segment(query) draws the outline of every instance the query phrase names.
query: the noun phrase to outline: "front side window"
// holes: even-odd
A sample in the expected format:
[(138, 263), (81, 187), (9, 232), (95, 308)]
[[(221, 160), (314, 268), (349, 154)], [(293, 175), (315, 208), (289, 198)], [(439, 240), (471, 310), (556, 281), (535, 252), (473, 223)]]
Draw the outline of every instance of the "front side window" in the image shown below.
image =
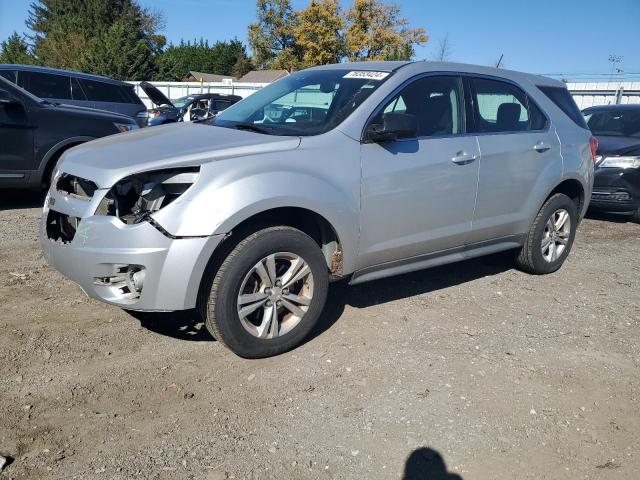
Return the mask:
[(546, 119), (535, 104), (529, 102), (526, 94), (519, 88), (511, 84), (495, 80), (473, 78), (475, 111), (475, 131), (480, 133), (493, 132), (512, 132), (543, 129), (546, 124)]
[(636, 109), (612, 109), (585, 111), (584, 113), (587, 124), (592, 133), (597, 136), (611, 136), (640, 138), (640, 108)]
[(23, 72), (27, 80), (28, 90), (34, 95), (40, 98), (61, 99), (72, 99), (70, 77), (62, 75), (34, 72)]
[(267, 134), (280, 135), (317, 135), (331, 130), (343, 121), (377, 89), (391, 74), (387, 72), (363, 72), (346, 69), (329, 69), (325, 70), (308, 70), (295, 73), (268, 86), (224, 110), (212, 124), (216, 126), (252, 130)]
[(212, 100), (210, 110), (218, 112), (224, 110), (230, 106), (231, 102), (227, 100)]
[(1, 76), (15, 84), (17, 84), (17, 71), (15, 70), (0, 70), (0, 76)]
[(381, 111), (373, 120), (372, 124), (383, 124), (385, 113), (403, 113), (415, 115), (418, 125), (418, 137), (453, 135), (463, 133), (463, 116), (462, 85), (460, 77), (446, 76), (444, 77), (424, 77), (413, 82), (407, 86), (396, 96), (383, 107)]

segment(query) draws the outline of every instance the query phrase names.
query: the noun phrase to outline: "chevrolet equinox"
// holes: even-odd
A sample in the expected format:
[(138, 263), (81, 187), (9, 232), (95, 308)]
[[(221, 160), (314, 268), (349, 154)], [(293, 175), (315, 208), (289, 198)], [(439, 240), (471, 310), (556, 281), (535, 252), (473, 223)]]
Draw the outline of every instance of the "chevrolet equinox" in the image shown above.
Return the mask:
[(62, 157), (46, 200), (40, 236), (46, 259), (93, 298), (134, 311), (171, 311), (198, 308), (213, 336), (239, 355), (252, 358), (275, 355), (300, 345), (321, 316), (330, 280), (345, 278), (354, 284), (506, 250), (515, 250), (518, 267), (533, 274), (548, 274), (560, 268), (570, 252), (577, 227), (588, 206), (593, 180), (593, 161), (597, 145), (562, 82), (523, 73), (458, 64), (429, 62), (373, 62), (323, 66), (297, 72), (264, 88), (222, 112), (210, 125), (182, 123), (135, 131), (99, 139), (70, 149)]

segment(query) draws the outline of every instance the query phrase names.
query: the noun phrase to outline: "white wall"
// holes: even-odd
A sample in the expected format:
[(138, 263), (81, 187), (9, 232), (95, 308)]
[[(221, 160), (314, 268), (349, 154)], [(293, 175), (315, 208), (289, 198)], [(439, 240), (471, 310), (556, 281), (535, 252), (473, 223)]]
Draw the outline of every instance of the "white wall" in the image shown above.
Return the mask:
[(567, 86), (576, 102), (581, 109), (596, 105), (600, 105), (615, 104), (617, 91), (622, 87), (621, 104), (640, 104), (640, 82), (582, 82), (580, 83), (568, 83)]
[[(199, 82), (150, 82), (171, 100), (192, 94), (207, 93), (211, 93), (232, 94), (244, 97), (248, 96), (268, 84), (260, 83), (233, 83), (229, 84), (220, 82), (205, 82), (202, 84)], [(137, 81), (127, 82), (133, 84), (137, 94), (149, 109), (154, 107), (146, 94), (140, 87)]]

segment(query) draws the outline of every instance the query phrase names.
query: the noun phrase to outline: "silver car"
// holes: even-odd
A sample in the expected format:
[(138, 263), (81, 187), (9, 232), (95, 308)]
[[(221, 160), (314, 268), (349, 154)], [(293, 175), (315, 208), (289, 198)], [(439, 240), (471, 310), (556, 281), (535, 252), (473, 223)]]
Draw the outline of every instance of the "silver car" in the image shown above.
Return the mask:
[(211, 125), (182, 123), (107, 137), (70, 149), (62, 159), (45, 204), (40, 240), (47, 260), (93, 298), (131, 310), (168, 311), (199, 308), (212, 335), (242, 357), (266, 357), (299, 346), (321, 316), (330, 281), (345, 278), (354, 284), (505, 250), (514, 250), (519, 268), (538, 275), (557, 271), (569, 254), (578, 225), (587, 208), (593, 181), (593, 159), (596, 146), (564, 84), (544, 77), (469, 65), (428, 62), (374, 62), (324, 66), (297, 72), (266, 87), (221, 113)]

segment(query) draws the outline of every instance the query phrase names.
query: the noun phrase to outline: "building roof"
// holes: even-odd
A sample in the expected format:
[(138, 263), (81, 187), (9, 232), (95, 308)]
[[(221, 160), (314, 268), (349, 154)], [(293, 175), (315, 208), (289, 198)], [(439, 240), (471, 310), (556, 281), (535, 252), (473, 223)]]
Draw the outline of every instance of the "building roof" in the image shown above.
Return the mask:
[(286, 70), (252, 70), (245, 75), (239, 79), (239, 82), (252, 83), (270, 83), (289, 75), (289, 72)]
[(236, 80), (234, 76), (228, 75), (224, 75), (205, 73), (204, 72), (190, 71), (188, 75), (185, 80), (197, 81), (212, 82), (221, 82), (225, 79), (231, 79)]

